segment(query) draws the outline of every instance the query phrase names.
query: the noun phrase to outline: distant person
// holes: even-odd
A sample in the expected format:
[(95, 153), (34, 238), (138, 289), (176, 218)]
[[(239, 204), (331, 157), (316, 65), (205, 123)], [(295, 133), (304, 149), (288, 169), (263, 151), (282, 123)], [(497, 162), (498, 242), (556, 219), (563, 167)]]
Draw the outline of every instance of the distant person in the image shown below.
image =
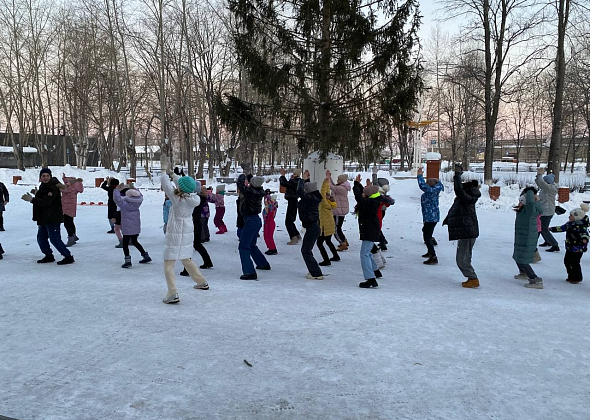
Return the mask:
[(433, 265), (438, 263), (433, 240), (433, 233), (436, 226), (440, 219), (439, 200), (440, 193), (444, 191), (444, 187), (440, 180), (435, 178), (431, 178), (424, 180), (423, 174), (424, 172), (421, 166), (417, 172), (417, 179), (419, 187), (423, 192), (421, 199), (421, 207), (423, 219), (423, 227), (422, 229), (424, 242), (428, 252), (421, 256), (428, 259), (422, 263), (429, 265)]
[(339, 244), (337, 251), (346, 251), (349, 246), (347, 239), (342, 229), (343, 224), (346, 216), (349, 212), (349, 192), (351, 191), (351, 187), (348, 181), (348, 177), (346, 174), (342, 174), (337, 177), (337, 183), (332, 182), (330, 171), (326, 171), (326, 175), (329, 180), (331, 189), (337, 206), (331, 211), (334, 217), (336, 230), (334, 236)]
[[(321, 266), (330, 266), (332, 262), (340, 261), (340, 258), (334, 245), (331, 240), (333, 234), (335, 234), (336, 226), (332, 211), (338, 206), (334, 198), (330, 193), (330, 188), (329, 171), (326, 171), (326, 178), (322, 184), (320, 195), (322, 196), (322, 200), (319, 206), (319, 216), (320, 234), (317, 243), (318, 248), (322, 257), (323, 261), (318, 264)], [(330, 259), (324, 246), (324, 243), (329, 247), (332, 256)]]
[[(117, 206), (113, 198), (113, 194), (114, 190), (119, 184), (119, 179), (112, 177), (107, 177), (101, 185), (101, 188), (108, 192), (108, 200), (107, 207), (109, 223), (111, 228), (107, 233), (115, 234), (115, 223), (117, 216)], [(119, 237), (120, 233), (118, 236), (119, 241), (122, 241), (122, 236)]]
[(9, 194), (8, 190), (5, 185), (1, 182), (0, 183), (0, 231), (5, 231), (4, 225), (3, 212), (5, 211), (5, 207), (9, 202)]
[(301, 237), (301, 236), (295, 224), (297, 217), (298, 205), (298, 198), (297, 191), (301, 173), (301, 169), (294, 169), (289, 181), (285, 178), (286, 172), (282, 167), (280, 170), (280, 186), (285, 188), (284, 198), (287, 200), (287, 209), (285, 217), (285, 226), (289, 234), (290, 240), (287, 244), (290, 245), (297, 245)]
[(560, 251), (557, 241), (548, 229), (552, 218), (555, 213), (556, 204), (555, 203), (558, 191), (558, 187), (555, 183), (555, 174), (550, 174), (543, 176), (544, 169), (539, 167), (535, 181), (540, 189), (539, 196), (542, 208), (541, 225), (541, 234), (545, 241), (539, 247), (549, 247), (545, 252), (556, 252)]
[(214, 203), (215, 205), (215, 209), (214, 224), (218, 230), (215, 234), (223, 234), (228, 231), (223, 219), (226, 210), (224, 198), (225, 194), (225, 185), (221, 184), (216, 186), (216, 190), (215, 194), (211, 194), (208, 196), (209, 202)]
[(534, 261), (535, 252), (538, 238), (537, 227), (537, 217), (541, 212), (537, 205), (538, 197), (536, 194), (537, 190), (532, 187), (528, 187), (523, 190), (519, 199), (519, 204), (515, 209), (516, 213), (515, 226), (515, 234), (513, 258), (519, 269), (519, 274), (514, 277), (517, 279), (529, 280), (525, 287), (539, 289), (543, 289), (543, 279), (537, 276), (531, 266)]
[(265, 243), (268, 249), (265, 253), (267, 255), (275, 255), (278, 253), (274, 239), (274, 232), (276, 227), (275, 218), (278, 207), (277, 196), (271, 193), (270, 189), (265, 189), (264, 206), (262, 213), (263, 217), (263, 235)]
[(305, 182), (309, 180), (309, 171), (305, 170), (303, 178), (299, 180), (297, 193), (300, 198), (298, 205), (298, 209), (299, 217), (305, 230), (301, 248), (301, 253), (308, 271), (306, 278), (310, 279), (319, 280), (324, 279), (323, 274), (313, 254), (313, 249), (320, 234), (319, 217), (319, 205), (322, 201), (322, 197), (318, 189), (316, 182)]
[(68, 235), (68, 240), (65, 246), (69, 247), (75, 245), (79, 239), (76, 233), (76, 227), (74, 223), (74, 218), (76, 217), (77, 203), (77, 195), (84, 191), (83, 181), (81, 178), (71, 177), (66, 177), (65, 172), (62, 175), (62, 180), (67, 188), (62, 191), (62, 207), (64, 215), (64, 226)]
[(151, 262), (152, 260), (148, 253), (139, 242), (138, 238), (141, 231), (141, 222), (140, 207), (143, 202), (143, 197), (140, 191), (129, 185), (119, 184), (114, 192), (113, 197), (119, 208), (121, 213), (121, 228), (123, 236), (123, 248), (125, 259), (124, 264), (120, 267), (125, 268), (132, 268), (132, 263), (129, 248), (130, 243), (139, 251), (142, 258), (138, 263), (143, 264)]

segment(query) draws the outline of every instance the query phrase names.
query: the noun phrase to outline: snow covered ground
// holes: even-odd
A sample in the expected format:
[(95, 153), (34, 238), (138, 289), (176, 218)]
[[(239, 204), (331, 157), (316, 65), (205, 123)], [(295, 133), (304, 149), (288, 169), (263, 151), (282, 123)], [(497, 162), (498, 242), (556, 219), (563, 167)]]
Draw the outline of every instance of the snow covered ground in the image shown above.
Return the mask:
[[(362, 277), (358, 254), (360, 246), (355, 216), (349, 215), (344, 226), (352, 248), (341, 254), (342, 260), (323, 270), (331, 275), (323, 281), (307, 281), (299, 247), (285, 245), (288, 239), (283, 223), (286, 204), (281, 198), (275, 236), (280, 254), (268, 258), (273, 270), (259, 272), (259, 281), (242, 281), (235, 232), (235, 199), (226, 197), (229, 233), (217, 236), (210, 218), (211, 242), (206, 244), (215, 267), (203, 272), (212, 288), (208, 291), (193, 290), (190, 278), (176, 277), (181, 301), (177, 306), (161, 304), (166, 290), (163, 274), (162, 193), (156, 189), (144, 189), (141, 242), (155, 262), (122, 270), (123, 254), (107, 231), (106, 206), (79, 206), (76, 221), (80, 242), (71, 249), (77, 263), (67, 266), (35, 264), (41, 255), (36, 242), (36, 225), (31, 220), (31, 206), (19, 197), (32, 187), (9, 185), (13, 171), (0, 170), (0, 179), (10, 188), (11, 200), (4, 215), (6, 232), (0, 232), (0, 240), (6, 252), (0, 266), (0, 415), (20, 419), (270, 419), (589, 419), (590, 391), (590, 278), (578, 285), (567, 284), (563, 253), (542, 253), (543, 260), (533, 267), (544, 280), (545, 290), (530, 290), (512, 276), (518, 272), (512, 259), (514, 214), (509, 207), (517, 202), (518, 188), (503, 188), (500, 200), (492, 202), (484, 186), (478, 212), (482, 234), (475, 247), (473, 264), (482, 284), (478, 290), (463, 289), (454, 258), (456, 244), (447, 240), (446, 228), (436, 226), (438, 266), (423, 266), (419, 190), (415, 180), (392, 181), (392, 194), (396, 201), (383, 222), (388, 241), (387, 264), (377, 290), (358, 289)], [(106, 192), (88, 187), (78, 201), (106, 201)], [(453, 200), (450, 189), (441, 198), (441, 213), (445, 215)], [(565, 208), (572, 209), (590, 194), (574, 194)], [(90, 187), (95, 173), (77, 173), (67, 168), (68, 175), (82, 176)], [(590, 257), (584, 256), (581, 266), (588, 276)], [(554, 217), (554, 224), (565, 223), (568, 214)], [(140, 259), (136, 250), (131, 249), (134, 264)], [(38, 172), (28, 170), (33, 184)]]

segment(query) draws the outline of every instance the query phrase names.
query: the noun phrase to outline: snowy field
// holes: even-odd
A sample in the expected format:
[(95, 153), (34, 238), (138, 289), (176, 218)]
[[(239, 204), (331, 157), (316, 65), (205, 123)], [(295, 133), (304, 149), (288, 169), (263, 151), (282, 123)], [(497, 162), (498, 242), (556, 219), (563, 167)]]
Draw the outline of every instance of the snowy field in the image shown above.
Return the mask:
[[(209, 291), (194, 290), (190, 278), (177, 276), (180, 304), (162, 305), (166, 289), (163, 273), (162, 193), (156, 188), (143, 190), (141, 242), (155, 261), (148, 265), (138, 265), (139, 253), (131, 247), (133, 268), (122, 270), (123, 254), (109, 230), (105, 206), (79, 206), (76, 221), (80, 242), (71, 249), (77, 263), (67, 266), (34, 263), (42, 256), (36, 243), (36, 225), (31, 219), (31, 206), (19, 197), (32, 187), (11, 185), (13, 171), (0, 169), (0, 178), (12, 193), (0, 239), (6, 253), (0, 264), (0, 414), (21, 420), (94, 419), (331, 419), (335, 420), (386, 419), (590, 419), (590, 277), (578, 285), (567, 284), (563, 258), (564, 234), (556, 234), (563, 251), (551, 254), (541, 251), (543, 260), (533, 268), (544, 280), (545, 290), (529, 290), (512, 277), (518, 272), (512, 258), (514, 213), (509, 207), (517, 202), (518, 188), (503, 187), (500, 200), (492, 203), (484, 186), (478, 209), (481, 235), (475, 246), (473, 264), (481, 283), (480, 289), (465, 289), (454, 258), (456, 246), (440, 223), (436, 229), (438, 266), (423, 266), (421, 256), (426, 250), (421, 238), (420, 191), (415, 180), (392, 180), (391, 195), (397, 200), (384, 219), (384, 232), (390, 243), (379, 289), (358, 289), (358, 283), (363, 280), (359, 262), (358, 228), (353, 214), (348, 216), (344, 228), (352, 247), (341, 254), (342, 260), (322, 269), (330, 275), (323, 281), (308, 280), (299, 247), (284, 245), (289, 240), (283, 224), (286, 204), (281, 196), (275, 236), (279, 253), (268, 258), (273, 270), (258, 272), (259, 281), (242, 281), (235, 231), (235, 197), (226, 197), (228, 234), (216, 235), (210, 218), (211, 242), (206, 244), (215, 268), (203, 271), (211, 287)], [(105, 191), (88, 187), (77, 201), (107, 201)], [(441, 212), (444, 216), (454, 199), (449, 187), (441, 197)], [(68, 168), (68, 175), (82, 176), (90, 187), (95, 175)], [(590, 194), (573, 194), (567, 210), (590, 198)], [(583, 257), (581, 267), (589, 277), (590, 255)], [(39, 172), (28, 169), (25, 176), (35, 183)], [(554, 217), (552, 225), (565, 223), (568, 214)]]

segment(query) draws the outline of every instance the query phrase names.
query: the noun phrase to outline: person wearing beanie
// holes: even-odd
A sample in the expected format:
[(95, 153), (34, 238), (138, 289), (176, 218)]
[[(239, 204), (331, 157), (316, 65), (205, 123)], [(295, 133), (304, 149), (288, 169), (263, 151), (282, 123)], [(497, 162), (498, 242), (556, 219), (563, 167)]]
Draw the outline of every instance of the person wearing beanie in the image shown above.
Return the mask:
[[(378, 167), (374, 166), (372, 169), (372, 185), (378, 186), (380, 194), (385, 195), (389, 192), (390, 187), (389, 182), (386, 178), (378, 178)], [(379, 247), (381, 251), (386, 251), (388, 242), (381, 230), (379, 241)], [(384, 218), (386, 209), (382, 206), (382, 218)]]
[(208, 222), (210, 215), (209, 202), (210, 193), (211, 191), (207, 187), (203, 185), (201, 189), (200, 197), (204, 200), (203, 204), (201, 208), (202, 213), (201, 216), (201, 242), (205, 243), (210, 241), (210, 235), (208, 226)]
[(301, 253), (308, 270), (307, 279), (323, 280), (323, 274), (313, 254), (313, 249), (317, 240), (320, 235), (319, 216), (319, 205), (322, 201), (322, 196), (318, 190), (316, 182), (309, 182), (309, 171), (305, 170), (302, 179), (299, 180), (297, 193), (300, 199), (298, 206), (299, 217), (305, 230), (301, 248)]
[[(237, 178), (237, 187), (242, 195), (238, 210), (243, 218), (244, 225), (239, 236), (239, 253), (243, 275), (239, 278), (242, 280), (257, 280), (257, 274), (256, 270), (270, 270), (271, 268), (263, 253), (259, 249), (256, 244), (258, 235), (262, 226), (262, 222), (259, 215), (262, 210), (262, 203), (265, 193), (262, 187), (264, 179), (261, 177), (252, 177), (248, 185), (246, 185), (246, 175), (242, 174)], [(256, 264), (256, 269), (252, 261)]]
[(58, 178), (52, 177), (51, 172), (48, 168), (43, 168), (40, 172), (40, 178), (41, 184), (39, 188), (31, 191), (35, 193), (34, 198), (29, 192), (21, 196), (22, 200), (30, 202), (33, 206), (33, 220), (37, 222), (38, 228), (37, 241), (41, 251), (46, 256), (36, 263), (50, 263), (55, 261), (55, 259), (49, 243), (50, 242), (64, 258), (56, 264), (63, 265), (74, 263), (74, 259), (71, 253), (61, 239), (61, 224), (63, 221), (63, 214), (61, 196), (61, 191), (67, 188), (56, 179)]
[(68, 236), (68, 240), (66, 244), (67, 247), (74, 246), (79, 239), (76, 234), (76, 227), (74, 223), (74, 218), (76, 217), (77, 201), (77, 195), (85, 190), (84, 189), (82, 179), (73, 177), (66, 177), (65, 172), (62, 175), (62, 180), (67, 188), (62, 192), (62, 207), (64, 215), (64, 226), (66, 229)]
[(440, 219), (439, 200), (440, 193), (444, 191), (444, 187), (440, 180), (431, 178), (427, 180), (424, 179), (423, 174), (424, 172), (421, 166), (417, 172), (417, 179), (419, 187), (423, 192), (421, 199), (421, 207), (423, 219), (423, 240), (427, 247), (427, 253), (421, 256), (428, 259), (422, 263), (429, 265), (433, 265), (438, 263), (433, 241), (433, 233), (436, 226)]
[(462, 183), (461, 178), (463, 171), (461, 164), (456, 164), (455, 168), (454, 181), (455, 199), (443, 223), (448, 226), (449, 240), (457, 240), (456, 262), (458, 267), (467, 280), (461, 283), (464, 288), (475, 288), (479, 287), (479, 279), (472, 266), (472, 251), (477, 238), (479, 234), (478, 222), (475, 205), (481, 195), (477, 180), (473, 180), (470, 182)]
[[(322, 185), (320, 193), (322, 200), (319, 206), (319, 219), (320, 235), (317, 241), (317, 245), (323, 260), (323, 261), (318, 264), (321, 266), (330, 266), (332, 261), (340, 261), (340, 258), (334, 245), (331, 240), (332, 236), (335, 232), (335, 221), (332, 212), (337, 206), (336, 201), (330, 193), (329, 171), (326, 171), (326, 177)], [(329, 258), (326, 250), (323, 245), (324, 241), (326, 243), (332, 254), (332, 258)]]
[(363, 188), (361, 181), (361, 176), (359, 173), (354, 182), (353, 191), (356, 202), (355, 211), (358, 217), (359, 231), (361, 242), (360, 257), (361, 267), (365, 281), (358, 284), (360, 288), (374, 288), (379, 287), (376, 278), (383, 277), (376, 262), (372, 256), (371, 252), (375, 242), (379, 242), (382, 228), (382, 207), (387, 207), (393, 204), (393, 199), (379, 192), (379, 187), (375, 185), (368, 185)]
[(223, 220), (223, 217), (225, 213), (224, 194), (225, 196), (225, 185), (221, 184), (216, 186), (216, 190), (215, 194), (208, 194), (208, 201), (215, 204), (215, 209), (214, 224), (218, 229), (217, 234), (223, 234), (227, 232), (227, 228)]
[(5, 185), (1, 182), (0, 183), (0, 231), (5, 231), (4, 224), (3, 213), (5, 210), (6, 203), (7, 205), (9, 201), (9, 194), (8, 190)]
[(330, 170), (326, 171), (326, 176), (330, 183), (330, 187), (335, 199), (336, 206), (332, 211), (336, 228), (334, 236), (339, 244), (337, 251), (346, 251), (349, 246), (347, 239), (342, 229), (345, 217), (349, 212), (349, 202), (348, 195), (351, 190), (351, 187), (348, 181), (348, 177), (346, 174), (342, 174), (337, 177), (337, 184), (332, 181)]
[(535, 181), (540, 190), (539, 194), (540, 204), (542, 209), (541, 222), (541, 235), (543, 236), (544, 242), (538, 246), (545, 247), (549, 247), (545, 252), (556, 252), (560, 251), (557, 241), (548, 229), (552, 218), (555, 213), (556, 204), (555, 203), (558, 191), (558, 187), (555, 183), (555, 175), (550, 174), (543, 176), (544, 170), (543, 168), (538, 168)]
[(106, 233), (116, 234), (119, 241), (120, 247), (122, 247), (122, 235), (120, 232), (120, 228), (119, 228), (118, 232), (115, 228), (117, 220), (120, 227), (120, 214), (120, 213), (115, 202), (113, 198), (114, 189), (119, 185), (119, 179), (111, 177), (107, 177), (101, 185), (101, 188), (106, 191), (108, 195), (107, 212), (109, 222), (111, 229)]
[[(164, 154), (160, 159), (162, 168), (161, 185), (171, 204), (165, 238), (164, 261), (164, 272), (168, 291), (162, 302), (166, 304), (174, 304), (180, 301), (175, 281), (174, 268), (175, 262), (179, 259), (195, 284), (193, 288), (200, 290), (209, 290), (209, 285), (192, 260), (193, 250), (194, 231), (193, 216), (195, 208), (199, 206), (201, 199), (195, 192), (196, 184), (192, 177), (185, 176), (181, 177), (170, 169), (170, 161)], [(170, 175), (177, 187), (171, 183)]]
[(533, 187), (528, 187), (523, 190), (519, 199), (519, 204), (516, 208), (515, 233), (513, 258), (519, 269), (519, 274), (513, 277), (517, 279), (529, 280), (525, 287), (543, 289), (543, 279), (537, 276), (531, 266), (531, 264), (534, 260), (538, 236), (537, 231), (537, 216), (541, 213), (540, 206), (537, 206), (538, 198), (536, 194), (537, 190)]
[(285, 226), (289, 234), (290, 240), (287, 244), (290, 245), (297, 245), (301, 237), (299, 232), (295, 224), (297, 218), (298, 188), (301, 172), (298, 168), (294, 170), (289, 180), (286, 179), (286, 171), (282, 167), (280, 170), (281, 177), (279, 178), (280, 184), (285, 190), (284, 196), (287, 201), (287, 209), (285, 217)]
[(263, 221), (263, 235), (265, 243), (268, 249), (265, 253), (267, 255), (276, 255), (277, 253), (276, 245), (274, 239), (274, 231), (276, 226), (275, 219), (278, 206), (278, 203), (276, 199), (276, 195), (271, 195), (271, 190), (265, 189), (264, 206), (262, 213)]
[(151, 262), (152, 260), (148, 253), (138, 241), (138, 237), (141, 231), (141, 222), (140, 207), (143, 201), (143, 197), (139, 190), (129, 187), (129, 185), (119, 184), (115, 190), (113, 196), (115, 202), (120, 210), (121, 218), (121, 228), (123, 236), (122, 245), (124, 256), (124, 262), (121, 267), (124, 268), (131, 268), (132, 264), (129, 249), (129, 244), (131, 244), (141, 253), (142, 259), (138, 262), (142, 264)]
[(570, 212), (569, 221), (564, 225), (549, 228), (551, 232), (566, 232), (565, 247), (566, 251), (564, 259), (564, 263), (568, 276), (567, 281), (572, 284), (577, 284), (583, 281), (583, 277), (580, 263), (584, 252), (586, 252), (590, 236), (588, 232), (590, 225), (590, 220), (586, 214), (590, 210), (590, 206), (586, 203), (582, 203), (578, 208), (574, 209)]

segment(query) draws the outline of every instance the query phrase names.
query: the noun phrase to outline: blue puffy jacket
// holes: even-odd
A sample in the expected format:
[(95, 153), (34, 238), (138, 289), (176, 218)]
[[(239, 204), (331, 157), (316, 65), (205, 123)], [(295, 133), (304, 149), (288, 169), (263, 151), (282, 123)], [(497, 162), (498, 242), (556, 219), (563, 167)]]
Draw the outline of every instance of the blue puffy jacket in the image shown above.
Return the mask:
[(420, 189), (424, 192), (421, 197), (421, 203), (423, 219), (423, 222), (439, 222), (440, 218), (439, 203), (439, 196), (440, 192), (444, 191), (444, 185), (439, 181), (433, 186), (429, 186), (422, 175), (418, 175), (417, 178)]

